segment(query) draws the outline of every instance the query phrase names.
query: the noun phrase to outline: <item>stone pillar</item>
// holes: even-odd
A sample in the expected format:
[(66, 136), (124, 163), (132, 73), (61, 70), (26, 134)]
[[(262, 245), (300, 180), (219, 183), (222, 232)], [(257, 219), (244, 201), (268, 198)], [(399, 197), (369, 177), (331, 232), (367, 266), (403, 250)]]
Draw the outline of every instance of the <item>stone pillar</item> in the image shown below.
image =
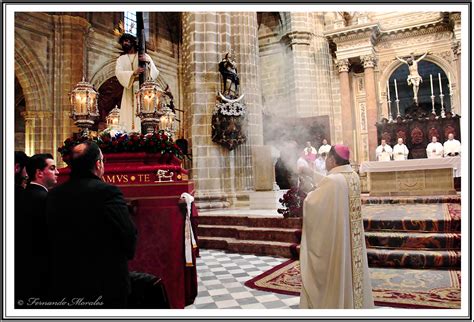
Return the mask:
[(294, 90), (289, 95), (291, 104), (297, 117), (307, 117), (321, 115), (332, 115), (332, 99), (330, 82), (331, 70), (332, 64), (331, 64), (329, 47), (324, 32), (324, 14), (316, 12), (306, 12), (302, 13), (290, 13), (290, 19), (289, 30), (282, 38), (288, 48), (287, 50), (288, 62), (290, 65), (291, 72), (288, 76), (288, 87)]
[(454, 62), (456, 71), (456, 87), (453, 86), (453, 94), (454, 112), (459, 115), (461, 114), (461, 76), (461, 43), (457, 41), (453, 47), (454, 58)]
[(342, 132), (342, 143), (349, 146), (352, 153), (354, 153), (353, 140), (353, 117), (351, 99), (351, 89), (349, 79), (349, 67), (350, 65), (348, 59), (342, 59), (337, 62), (337, 64), (339, 71), (340, 88), (341, 102), (341, 113), (344, 120), (342, 124), (343, 125)]
[(366, 97), (367, 122), (368, 134), (368, 138), (369, 160), (375, 160), (375, 151), (377, 147), (377, 132), (376, 123), (378, 119), (375, 81), (374, 68), (376, 63), (376, 59), (374, 55), (367, 55), (360, 57), (364, 65), (364, 77)]
[(183, 44), (182, 46), (183, 86), (186, 90), (183, 94), (183, 106), (185, 110), (185, 118), (184, 123), (186, 135), (191, 147), (193, 156), (191, 172), (191, 178), (194, 182), (196, 191), (195, 195), (198, 208), (215, 208), (225, 207), (230, 204), (226, 201), (225, 186), (225, 171), (229, 166), (229, 152), (224, 148), (212, 142), (211, 137), (211, 120), (216, 101), (216, 95), (220, 88), (220, 77), (218, 71), (218, 64), (222, 57), (221, 53), (227, 46), (221, 46), (221, 42), (228, 43), (230, 30), (220, 28), (226, 25), (221, 22), (228, 20), (225, 14), (221, 14), (209, 12), (184, 12), (182, 16)]
[[(201, 12), (183, 13), (182, 19), (183, 27), (183, 86), (186, 90), (183, 97), (186, 118), (184, 122), (186, 136), (190, 142), (193, 154), (192, 175), (196, 188), (196, 203), (199, 208), (229, 207), (230, 202), (242, 198), (248, 198), (249, 192), (253, 191), (251, 145), (263, 145), (261, 111), (261, 93), (258, 78), (258, 57), (257, 18), (256, 13), (247, 13), (231, 12), (223, 13)], [(245, 94), (244, 100), (248, 109), (247, 142), (231, 151), (211, 141), (211, 121), (216, 102), (216, 93), (220, 91), (222, 80), (217, 67), (227, 51), (234, 55), (240, 80), (240, 91)]]
[(46, 130), (51, 141), (49, 144), (52, 148), (48, 152), (52, 153), (56, 160), (61, 159), (57, 154), (57, 147), (62, 145), (65, 139), (73, 134), (72, 120), (66, 120), (65, 115), (69, 115), (70, 109), (70, 103), (69, 94), (76, 84), (85, 76), (84, 69), (84, 47), (86, 44), (86, 38), (90, 28), (89, 22), (83, 18), (65, 15), (53, 15), (53, 36), (51, 53), (52, 71), (53, 72), (52, 93), (53, 100), (52, 105), (52, 110), (54, 117), (54, 121), (51, 117), (51, 127)]
[(36, 143), (35, 133), (36, 113), (31, 111), (26, 111), (21, 114), (24, 118), (25, 122), (25, 153), (29, 156), (31, 156), (36, 153), (35, 148), (35, 141)]
[(252, 146), (259, 146), (263, 144), (262, 111), (261, 91), (259, 79), (258, 34), (258, 29), (257, 16), (256, 12), (237, 12), (230, 13), (231, 21), (231, 48), (235, 56), (236, 61), (241, 84), (240, 87), (240, 92), (246, 95), (244, 99), (248, 110), (247, 118), (248, 122), (247, 137), (247, 142), (235, 149), (231, 155), (233, 154), (235, 159), (235, 171), (229, 175), (235, 178), (235, 191), (237, 195), (254, 190), (252, 170)]

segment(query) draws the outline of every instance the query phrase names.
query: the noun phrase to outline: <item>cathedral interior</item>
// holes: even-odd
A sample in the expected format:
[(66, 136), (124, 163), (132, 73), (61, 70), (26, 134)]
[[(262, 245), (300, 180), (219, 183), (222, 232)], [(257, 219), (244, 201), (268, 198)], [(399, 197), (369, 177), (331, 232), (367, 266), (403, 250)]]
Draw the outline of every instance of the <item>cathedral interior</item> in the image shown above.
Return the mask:
[[(461, 97), (461, 12), (418, 11), (286, 12), (184, 12), (143, 12), (146, 51), (160, 72), (156, 82), (171, 94), (176, 115), (173, 138), (186, 143), (187, 153), (182, 163), (194, 185), (195, 203), (203, 216), (200, 222), (200, 247), (207, 249), (224, 249), (212, 231), (212, 216), (232, 216), (232, 209), (251, 206), (256, 192), (273, 191), (275, 183), (282, 189), (289, 189), (293, 185), (286, 174), (289, 164), (294, 164), (308, 140), (318, 149), (324, 138), (331, 144), (346, 144), (351, 150), (351, 165), (357, 170), (364, 162), (376, 160), (375, 150), (383, 138), (392, 146), (402, 136), (410, 150), (409, 159), (426, 159), (426, 146), (435, 135), (442, 144), (451, 132), (461, 141), (460, 119), (464, 116)], [(52, 153), (60, 168), (66, 166), (58, 150), (67, 138), (79, 133), (80, 129), (71, 117), (70, 93), (81, 79), (89, 82), (98, 93), (98, 116), (90, 130), (95, 135), (107, 128), (107, 116), (116, 107), (120, 108), (123, 88), (115, 75), (116, 62), (122, 51), (114, 30), (122, 20), (127, 31), (136, 32), (136, 12), (19, 12), (14, 14), (14, 74), (15, 150), (25, 151), (28, 156), (38, 153)], [(244, 139), (225, 146), (214, 141), (216, 125), (215, 109), (225, 88), (218, 66), (228, 52), (232, 54), (240, 80), (239, 93), (246, 110), (245, 123), (232, 123), (232, 135), (245, 135)], [(377, 245), (384, 228), (376, 225), (382, 212), (395, 215), (400, 209), (379, 209), (386, 200), (366, 197), (366, 204), (371, 229), (366, 229), (371, 267), (394, 269), (397, 256), (397, 246), (389, 247), (389, 256)], [(423, 259), (423, 264), (407, 261), (399, 265), (409, 269), (439, 269), (460, 271), (460, 216), (451, 215), (457, 226), (451, 231), (455, 246), (442, 248), (441, 254), (422, 253), (433, 250), (413, 250), (412, 256)], [(441, 197), (439, 203), (421, 204), (418, 221), (428, 221), (439, 212), (460, 214), (460, 194), (458, 188), (451, 197)], [(291, 258), (290, 245), (295, 241), (288, 241), (287, 250), (279, 250), (280, 244), (261, 246), (240, 246), (244, 252)], [(416, 87), (406, 79), (413, 72), (409, 57), (418, 62), (416, 72), (422, 79)], [(295, 308), (296, 302), (280, 296), (281, 306)], [(404, 203), (417, 203), (412, 187), (407, 201), (398, 201), (399, 208)], [(368, 193), (367, 175), (361, 174), (362, 193)], [(192, 308), (225, 308), (211, 306), (201, 299)], [(422, 278), (411, 271), (410, 280)], [(241, 224), (234, 222), (223, 220), (228, 226)], [(221, 256), (203, 251), (204, 256)], [(381, 300), (379, 307), (391, 306)], [(217, 211), (206, 218), (207, 210)], [(280, 226), (284, 231), (295, 227)], [(393, 194), (395, 200), (406, 200)], [(276, 236), (263, 234), (270, 240)], [(419, 184), (407, 177), (413, 185)]]

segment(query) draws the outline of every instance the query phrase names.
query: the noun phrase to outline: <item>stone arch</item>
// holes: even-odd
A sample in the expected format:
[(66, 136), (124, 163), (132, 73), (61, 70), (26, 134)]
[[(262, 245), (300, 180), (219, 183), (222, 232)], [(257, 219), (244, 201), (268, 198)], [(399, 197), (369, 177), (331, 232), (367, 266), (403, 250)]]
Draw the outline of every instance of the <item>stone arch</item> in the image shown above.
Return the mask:
[[(438, 56), (432, 55), (427, 56), (423, 59), (439, 66), (446, 74), (450, 73), (451, 77), (452, 85), (457, 88), (458, 83), (456, 78), (456, 72), (455, 67), (451, 65), (448, 61)], [(397, 60), (391, 63), (381, 72), (379, 80), (381, 84), (385, 84), (395, 70), (403, 64)]]
[(49, 82), (48, 82), (39, 59), (36, 56), (27, 45), (20, 35), (15, 34), (15, 74), (22, 88), (24, 93), (27, 111), (51, 111)]
[(49, 145), (51, 141), (47, 139), (51, 134), (50, 124), (52, 119), (53, 111), (50, 92), (51, 94), (50, 86), (41, 63), (38, 58), (30, 48), (26, 45), (26, 41), (18, 34), (15, 34), (15, 75), (23, 91), (25, 102), (25, 110), (21, 114), (24, 118), (25, 123), (24, 132), (24, 149), (28, 156), (40, 152), (54, 152), (55, 149), (51, 149)]
[[(456, 77), (456, 67), (451, 65), (447, 60), (443, 58), (436, 55), (429, 55), (422, 60), (433, 63), (440, 67), (446, 75), (450, 74), (454, 93), (454, 104), (458, 107), (458, 94), (459, 85), (458, 81)], [(380, 89), (380, 98), (382, 101), (382, 109), (381, 113), (383, 117), (387, 117), (387, 103), (383, 99), (383, 97), (386, 97), (386, 84), (390, 77), (403, 63), (397, 60), (394, 60), (389, 64), (381, 71), (379, 79)], [(459, 109), (455, 112), (458, 113)]]

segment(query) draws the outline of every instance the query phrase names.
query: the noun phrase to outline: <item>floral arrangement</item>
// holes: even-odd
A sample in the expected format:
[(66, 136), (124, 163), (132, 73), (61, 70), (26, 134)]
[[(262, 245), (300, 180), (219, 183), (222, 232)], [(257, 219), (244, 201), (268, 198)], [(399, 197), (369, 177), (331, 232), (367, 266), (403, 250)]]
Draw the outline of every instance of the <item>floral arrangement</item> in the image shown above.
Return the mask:
[(307, 194), (307, 193), (297, 187), (293, 187), (287, 191), (279, 201), (284, 208), (280, 208), (276, 211), (284, 216), (284, 218), (295, 217), (302, 217), (303, 213), (303, 202)]
[(137, 152), (157, 153), (166, 154), (171, 154), (182, 160), (183, 158), (183, 154), (179, 147), (173, 140), (169, 134), (162, 130), (152, 134), (148, 134), (144, 135), (139, 133), (125, 133), (108, 130), (105, 130), (96, 137), (88, 138), (90, 137), (69, 138), (64, 141), (64, 145), (58, 148), (58, 152), (62, 155), (64, 161), (67, 162), (74, 146), (87, 140), (91, 140), (99, 145), (103, 153)]

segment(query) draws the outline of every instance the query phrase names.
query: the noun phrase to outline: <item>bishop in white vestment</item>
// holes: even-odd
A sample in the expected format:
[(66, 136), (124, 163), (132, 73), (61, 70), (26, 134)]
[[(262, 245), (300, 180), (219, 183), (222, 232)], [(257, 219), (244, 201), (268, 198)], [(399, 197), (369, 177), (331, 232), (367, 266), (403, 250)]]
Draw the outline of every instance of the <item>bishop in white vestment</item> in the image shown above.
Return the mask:
[(128, 34), (124, 34), (119, 41), (125, 53), (117, 59), (116, 64), (115, 74), (118, 80), (123, 87), (123, 92), (119, 114), (120, 124), (124, 127), (127, 132), (141, 132), (141, 123), (140, 119), (137, 115), (137, 104), (135, 96), (135, 92), (138, 91), (139, 87), (138, 75), (144, 72), (144, 69), (139, 67), (139, 59), (147, 62), (146, 64), (147, 74), (150, 79), (155, 80), (158, 76), (159, 72), (150, 56), (146, 53), (140, 58), (136, 48), (136, 38), (132, 35)]
[(318, 185), (316, 189), (308, 194), (304, 202), (303, 213), (303, 227), (300, 256), (302, 287), (300, 297), (300, 308), (309, 309), (370, 308), (374, 306), (364, 235), (364, 231), (361, 211), (360, 188), (359, 176), (353, 170), (349, 163), (349, 148), (342, 145), (335, 145), (330, 151), (326, 160), (327, 176), (322, 176), (316, 173)]

